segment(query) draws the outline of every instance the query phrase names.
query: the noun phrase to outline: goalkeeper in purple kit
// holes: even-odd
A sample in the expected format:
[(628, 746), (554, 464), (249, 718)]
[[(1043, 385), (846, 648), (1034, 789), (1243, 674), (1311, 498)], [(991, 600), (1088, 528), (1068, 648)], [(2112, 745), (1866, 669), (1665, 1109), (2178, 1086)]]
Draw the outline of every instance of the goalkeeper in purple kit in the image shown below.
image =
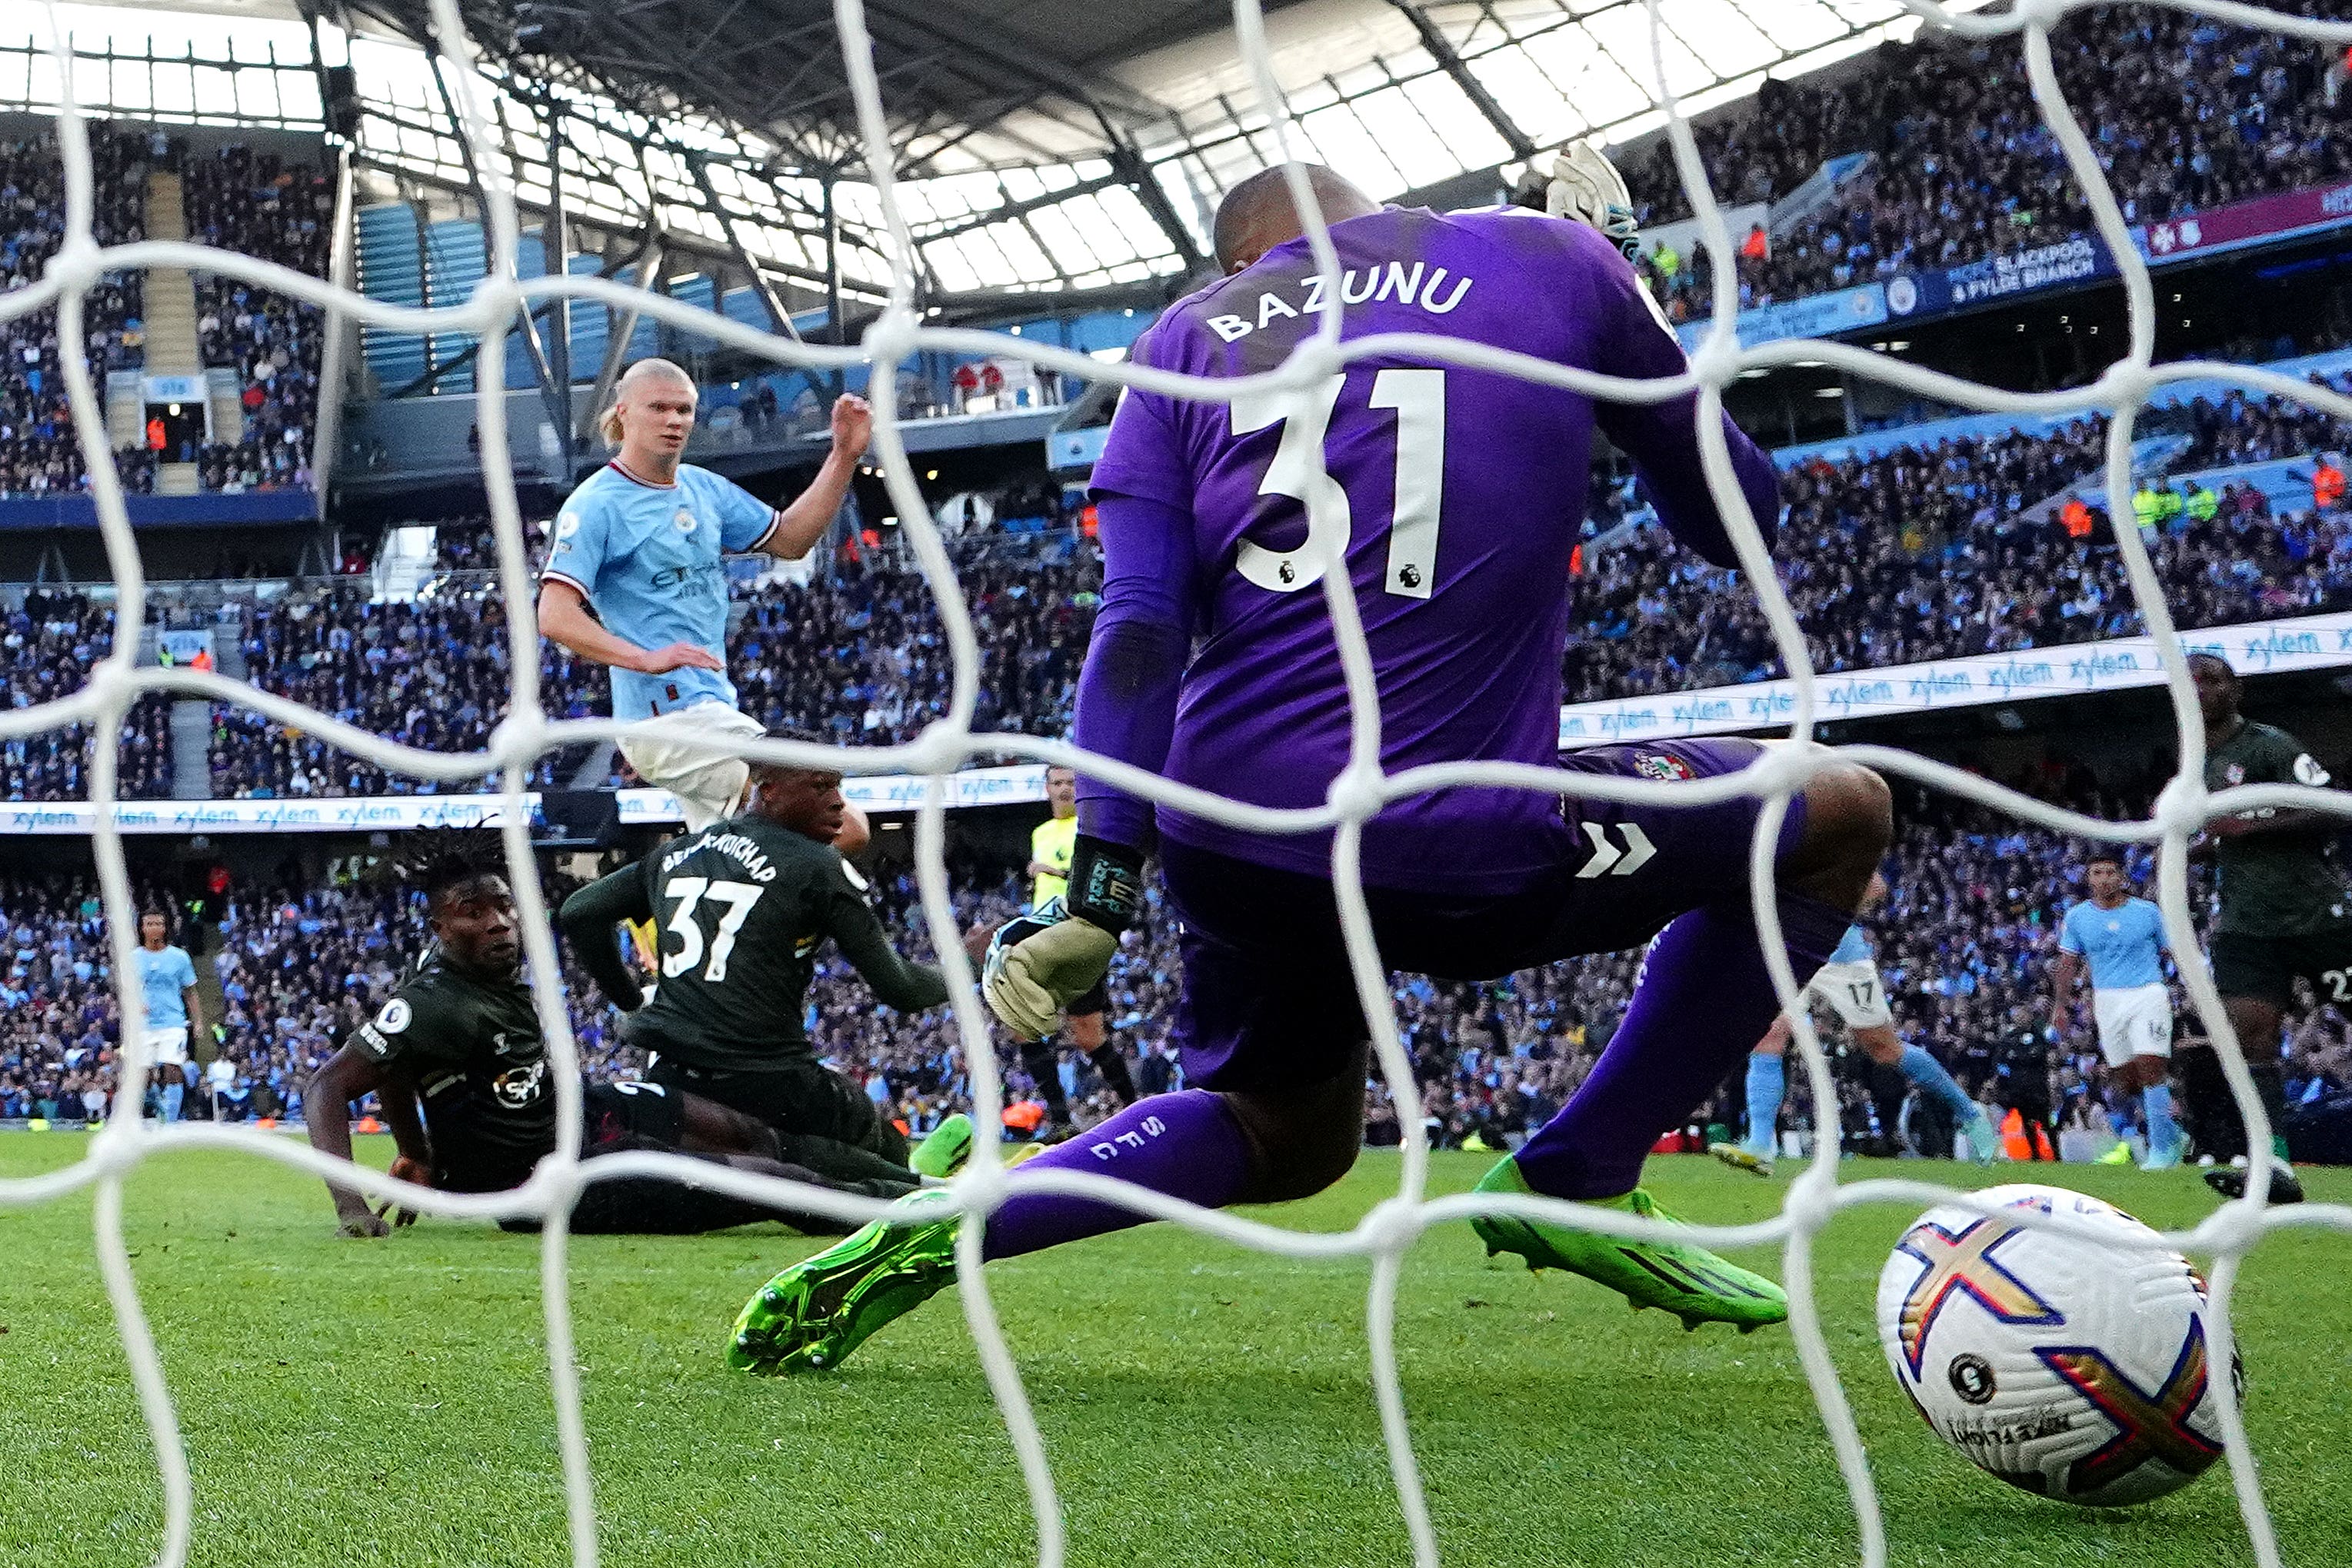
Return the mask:
[[(1606, 777), (1679, 780), (1738, 772), (1762, 754), (1756, 741), (1674, 742), (1557, 754), (1569, 579), (1595, 427), (1632, 457), (1666, 528), (1709, 562), (1735, 563), (1727, 526), (1702, 476), (1695, 393), (1647, 404), (1603, 402), (1501, 374), (1385, 355), (1352, 362), (1307, 392), (1195, 402), (1129, 390), (1094, 475), (1107, 580), (1077, 699), (1079, 745), (1173, 779), (1265, 807), (1320, 806), (1349, 758), (1349, 707), (1320, 575), (1349, 572), (1379, 687), (1382, 770), (1473, 758), (1559, 766)], [(1518, 789), (1453, 788), (1391, 801), (1363, 828), (1361, 878), (1386, 968), (1475, 981), (1573, 956), (1651, 945), (1624, 1020), (1570, 1103), (1479, 1185), (1654, 1215), (1639, 1178), (1646, 1152), (1714, 1092), (1779, 1013), (1755, 925), (1747, 865), (1759, 800), (1688, 807), (1605, 804)], [(1362, 1146), (1370, 1041), (1337, 919), (1329, 831), (1278, 837), (1235, 831), (1085, 779), (1064, 920), (990, 956), (982, 983), (992, 1010), (1024, 1038), (1052, 1032), (1063, 1006), (1097, 982), (1140, 899), (1144, 857), (1156, 852), (1182, 935), (1183, 988), (1174, 1025), (1188, 1088), (1143, 1100), (1026, 1166), (1090, 1170), (1212, 1207), (1302, 1198), (1340, 1179)], [(1571, 222), (1507, 210), (1454, 214), (1382, 208), (1327, 169), (1308, 168), (1343, 273), (1330, 300), (1279, 170), (1255, 175), (1227, 194), (1214, 225), (1223, 279), (1172, 307), (1135, 346), (1138, 363), (1224, 379), (1279, 366), (1338, 302), (1347, 339), (1398, 330), (1441, 334), (1632, 379), (1680, 375), (1685, 357), (1609, 235), (1629, 225), (1619, 209)], [(955, 1220), (910, 1208), (778, 1275), (739, 1316), (730, 1364), (761, 1374), (825, 1367), (952, 1279)], [(1874, 773), (1842, 763), (1816, 774), (1790, 809), (1778, 845), (1778, 913), (1801, 987), (1842, 939), (1891, 835), (1888, 791)], [(1635, 1242), (1516, 1218), (1478, 1220), (1486, 1246), (1606, 1283), (1640, 1306), (1748, 1329), (1786, 1317), (1779, 1286), (1685, 1242)], [(986, 1222), (986, 1256), (1013, 1256), (1139, 1223), (1125, 1207), (1020, 1189)], [(1724, 434), (1748, 504), (1769, 540), (1779, 508), (1770, 460), (1726, 420)]]

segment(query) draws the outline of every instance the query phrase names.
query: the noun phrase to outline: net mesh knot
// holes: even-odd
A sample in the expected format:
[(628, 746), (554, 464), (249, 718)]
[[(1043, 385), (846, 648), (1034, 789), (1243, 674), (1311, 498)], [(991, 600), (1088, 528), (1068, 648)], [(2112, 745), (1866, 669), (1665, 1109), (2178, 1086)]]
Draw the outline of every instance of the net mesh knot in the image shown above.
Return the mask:
[(1401, 1256), (1412, 1247), (1426, 1225), (1423, 1206), (1402, 1196), (1390, 1197), (1374, 1206), (1357, 1225), (1355, 1233), (1368, 1251), (1379, 1256)]
[(920, 351), (922, 324), (920, 316), (911, 308), (894, 305), (882, 310), (863, 334), (863, 345), (873, 364), (896, 366), (902, 364)]
[(2158, 833), (2167, 838), (2190, 839), (2201, 832), (2211, 813), (2210, 796), (2200, 779), (2184, 771), (2171, 779), (2160, 790), (2154, 804), (2152, 817)]
[(1378, 814), (1384, 805), (1383, 787), (1384, 776), (1376, 763), (1349, 765), (1336, 775), (1327, 793), (1327, 803), (1345, 821), (1360, 822), (1366, 821)]

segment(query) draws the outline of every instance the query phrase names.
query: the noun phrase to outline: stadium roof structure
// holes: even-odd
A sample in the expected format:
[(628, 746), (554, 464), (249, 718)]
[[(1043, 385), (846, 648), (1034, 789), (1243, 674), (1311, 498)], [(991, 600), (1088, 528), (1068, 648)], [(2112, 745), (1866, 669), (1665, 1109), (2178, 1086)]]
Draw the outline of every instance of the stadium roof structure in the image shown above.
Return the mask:
[[(866, 0), (902, 199), (927, 300), (1001, 299), (1005, 294), (1163, 290), (1201, 266), (1210, 213), (1226, 187), (1275, 158), (1269, 117), (1244, 65), (1223, 0)], [(526, 204), (615, 232), (658, 231), (706, 250), (716, 246), (779, 283), (872, 297), (887, 283), (889, 264), (828, 0), (459, 0), (515, 184)], [(1268, 0), (1265, 30), (1297, 153), (1331, 163), (1381, 199), (1500, 186), (1536, 154), (1584, 134), (1622, 142), (1660, 125), (1645, 0)], [(87, 21), (69, 19), (77, 52), (118, 62), (140, 26), (167, 15), (233, 36), (279, 21), (291, 34), (268, 56), (279, 75), (317, 73), (310, 113), (281, 110), (275, 124), (329, 124), (327, 67), (349, 63), (363, 86), (340, 125), (362, 167), (463, 191), (479, 176), (459, 138), (425, 0), (150, 0), (149, 5), (61, 8), (103, 18), (104, 50), (86, 50)], [(1665, 78), (1691, 113), (1751, 93), (1768, 75), (1791, 76), (1917, 29), (1897, 0), (1661, 0)], [(0, 99), (39, 108), (41, 63), (0, 30)], [(229, 120), (252, 112), (254, 57), (247, 50)], [(157, 100), (90, 105), (132, 116), (166, 108)], [(6, 52), (26, 58), (16, 83)]]

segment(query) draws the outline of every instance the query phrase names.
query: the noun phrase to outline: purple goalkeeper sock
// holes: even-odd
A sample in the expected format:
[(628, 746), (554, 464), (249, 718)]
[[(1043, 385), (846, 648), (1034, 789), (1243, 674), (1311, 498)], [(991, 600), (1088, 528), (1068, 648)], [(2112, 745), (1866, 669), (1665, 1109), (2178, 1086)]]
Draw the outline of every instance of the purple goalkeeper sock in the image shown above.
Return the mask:
[[(1563, 1109), (1524, 1145), (1516, 1156), (1526, 1182), (1536, 1193), (1575, 1199), (1622, 1196), (1637, 1184), (1644, 1158), (1658, 1139), (1682, 1124), (1744, 1060), (1779, 1012), (1748, 904), (1738, 899), (1681, 915), (1654, 939), (1622, 1023), (1584, 1082)], [(1790, 962), (1801, 985), (1815, 973), (1842, 939), (1852, 915), (1809, 896), (1783, 894), (1777, 902)]]
[[(1094, 1172), (1213, 1208), (1234, 1202), (1250, 1176), (1251, 1153), (1241, 1129), (1219, 1094), (1197, 1090), (1153, 1096), (1129, 1106), (1112, 1118), (1026, 1162), (1011, 1178), (1017, 1193), (1023, 1175), (1035, 1169), (1062, 1169)], [(991, 1260), (1011, 1257), (1140, 1224), (1146, 1218), (1129, 1208), (1059, 1194), (1013, 1196), (988, 1219), (984, 1253)]]

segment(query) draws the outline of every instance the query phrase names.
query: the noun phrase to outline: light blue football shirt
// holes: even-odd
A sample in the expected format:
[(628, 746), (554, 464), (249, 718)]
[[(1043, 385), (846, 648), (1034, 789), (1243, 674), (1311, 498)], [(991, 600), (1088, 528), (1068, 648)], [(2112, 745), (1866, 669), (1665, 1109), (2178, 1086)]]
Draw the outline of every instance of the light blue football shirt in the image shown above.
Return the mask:
[(1827, 961), (1831, 963), (1848, 963), (1874, 961), (1874, 956), (1866, 934), (1859, 923), (1849, 925), (1839, 944)]
[(135, 951), (134, 961), (143, 998), (149, 1029), (185, 1028), (191, 1023), (182, 993), (196, 984), (196, 977), (189, 955), (176, 946), (167, 946), (156, 952), (142, 946)]
[(2060, 950), (2085, 958), (2095, 990), (2124, 989), (2164, 983), (2160, 955), (2168, 950), (2158, 909), (2151, 901), (2129, 896), (2115, 909), (2103, 909), (2091, 901), (2075, 904), (2063, 916), (2060, 933)]
[[(614, 463), (600, 469), (577, 486), (558, 515), (544, 574), (580, 589), (607, 630), (648, 650), (683, 642), (704, 647), (724, 661), (729, 598), (722, 557), (752, 549), (778, 526), (778, 510), (716, 473), (682, 464), (675, 484), (665, 486), (636, 479)], [(724, 673), (688, 668), (653, 675), (615, 668), (611, 671), (614, 716), (631, 720), (714, 701), (733, 706), (736, 690)]]

